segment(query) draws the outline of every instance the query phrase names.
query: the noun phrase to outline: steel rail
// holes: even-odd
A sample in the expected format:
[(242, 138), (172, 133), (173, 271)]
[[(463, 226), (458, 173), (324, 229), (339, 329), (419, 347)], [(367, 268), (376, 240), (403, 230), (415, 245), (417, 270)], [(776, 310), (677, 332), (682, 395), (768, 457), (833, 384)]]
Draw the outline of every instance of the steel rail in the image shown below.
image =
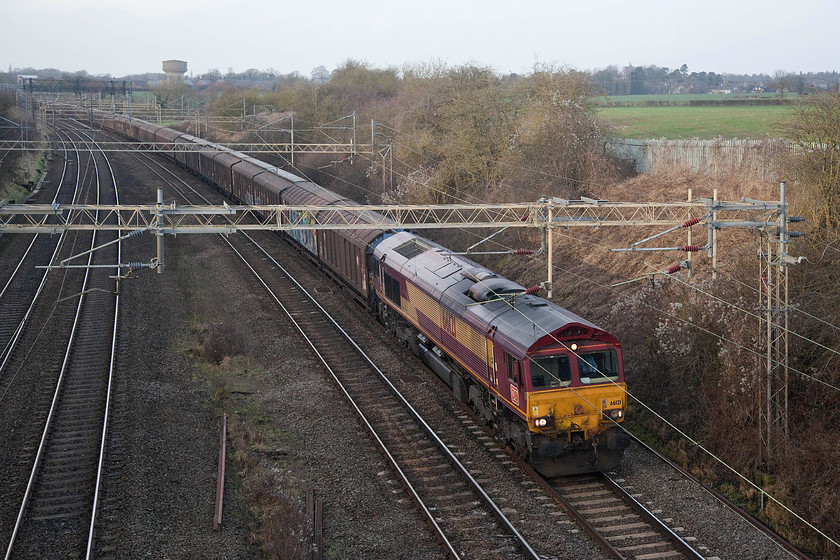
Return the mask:
[[(34, 488), (35, 482), (50, 432), (50, 428), (56, 411), (64, 379), (70, 359), (71, 353), (78, 329), (81, 315), (85, 300), (85, 294), (90, 276), (89, 269), (85, 274), (82, 286), (82, 294), (79, 298), (69, 340), (65, 350), (65, 354), (57, 381), (50, 407), (30, 475), (8, 545), (4, 560), (10, 560), (16, 538), (23, 524), (27, 506)], [(91, 242), (91, 246), (95, 246), (95, 234)], [(97, 190), (99, 186), (99, 177), (97, 172)], [(89, 257), (89, 263), (93, 258), (92, 253)]]
[(27, 247), (15, 268), (0, 292), (0, 300), (14, 280), (21, 268), (26, 258), (29, 254), (37, 239), (39, 234), (35, 234)]
[[(94, 493), (85, 559), (89, 560), (93, 558), (96, 522), (98, 518), (98, 508), (101, 491), (102, 476), (105, 466), (105, 453), (107, 440), (115, 370), (117, 341), (119, 322), (120, 298), (120, 291), (116, 290), (115, 306), (109, 366), (102, 432), (101, 435), (96, 477), (94, 487)], [(105, 152), (101, 152), (108, 167), (114, 188), (114, 192), (117, 203), (119, 204), (119, 191), (112, 165)], [(122, 238), (116, 239), (117, 247), (117, 263), (122, 263)], [(92, 138), (88, 136), (93, 144), (98, 145)]]
[(622, 500), (658, 530), (666, 535), (671, 542), (676, 545), (679, 551), (687, 557), (697, 560), (703, 560), (704, 556), (697, 551), (668, 526), (665, 522), (661, 520), (647, 508), (632, 496), (606, 473), (601, 472), (601, 477), (613, 491), (620, 495)]
[[(415, 420), (422, 426), (443, 452), (458, 469), (505, 527), (512, 534), (526, 554), (535, 560), (539, 560), (540, 556), (536, 553), (481, 486), (416, 410), (405, 398), (354, 340), (296, 279), (268, 252), (246, 234), (247, 239), (279, 268), (317, 308), (356, 350), (361, 357), (374, 369), (394, 394), (411, 413)], [(411, 483), (407, 475), (375, 429), (315, 344), (275, 293), (241, 253), (225, 235), (220, 237), (233, 250), (289, 318), (331, 375), (375, 440), (396, 471), (412, 498), (421, 510), (453, 558), (461, 558), (458, 554), (440, 526)], [(203, 196), (187, 185), (197, 195), (206, 200)]]
[[(4, 370), (9, 359), (17, 343), (41, 293), (47, 281), (49, 269), (43, 275), (36, 291), (13, 336), (2, 350), (3, 359), (0, 363), (0, 373)], [(5, 293), (37, 239), (39, 234), (36, 234), (9, 280), (0, 293), (0, 298)], [(65, 149), (65, 155), (62, 173), (53, 198), (53, 204), (56, 204), (67, 174), (68, 162)], [(66, 237), (65, 232), (62, 232), (55, 246), (53, 253), (48, 262), (55, 262)], [(74, 201), (79, 193), (80, 173), (79, 166), (76, 164), (76, 178), (73, 195)], [(5, 392), (0, 395), (0, 401), (5, 396)], [(77, 150), (75, 143), (73, 148)]]
[[(592, 473), (599, 476), (608, 488), (612, 491), (633, 511), (641, 516), (652, 528), (665, 536), (670, 544), (674, 545), (683, 556), (695, 560), (702, 560), (704, 557), (658, 518), (604, 473)], [(609, 539), (596, 527), (568, 500), (554, 487), (552, 483), (536, 473), (530, 467), (526, 470), (532, 473), (532, 477), (544, 491), (550, 495), (574, 520), (592, 539), (596, 541), (609, 556), (616, 560), (624, 560), (628, 557), (611, 543)], [(525, 463), (520, 460), (520, 466)]]
[[(623, 554), (568, 500), (552, 485), (551, 480), (544, 477), (535, 471), (533, 467), (512, 450), (505, 448), (512, 460), (517, 463), (522, 470), (529, 474), (531, 479), (565, 511), (583, 531), (593, 539), (602, 549), (609, 556), (615, 560), (626, 560), (627, 556)], [(613, 491), (632, 509), (647, 519), (652, 518), (650, 522), (656, 529), (660, 529), (670, 540), (680, 548), (680, 552), (687, 557), (696, 560), (703, 560), (702, 556), (665, 524), (604, 473), (591, 473), (596, 476), (600, 475)], [(464, 408), (474, 414), (468, 407)]]
[[(330, 374), (356, 413), (396, 472), (414, 502), (418, 506), (440, 540), (448, 550), (450, 556), (455, 559), (460, 559), (459, 555), (439, 524), (414, 487), (406, 474), (389, 450), (377, 431), (367, 418), (348, 390), (328, 363), (315, 344), (285, 306), (271, 289), (229, 240), (225, 239), (232, 250), (240, 257), (242, 261), (264, 287), (286, 315)], [(281, 267), (284, 273), (289, 274)], [(540, 557), (534, 556), (535, 560)], [(329, 315), (325, 317), (332, 319)], [(305, 290), (304, 294), (309, 295)]]
[[(86, 303), (85, 295), (88, 291), (88, 285), (91, 280), (91, 269), (87, 269), (85, 273), (70, 335), (54, 393), (28, 482), (8, 545), (5, 556), (6, 560), (10, 559), (17, 536), (23, 524), (26, 511), (34, 489), (38, 471), (43, 458), (65, 378), (80, 325), (82, 310)], [(93, 533), (101, 481), (101, 474), (104, 462), (104, 452), (107, 433), (107, 423), (113, 384), (113, 377), (116, 354), (117, 330), (119, 315), (119, 296), (117, 294), (110, 352), (106, 402), (104, 413), (102, 434), (100, 439), (99, 460), (97, 468), (97, 476), (94, 491), (94, 501), (88, 538), (86, 557), (89, 560), (92, 556)], [(101, 195), (101, 184), (98, 165), (91, 149), (90, 151), (95, 170), (98, 200)], [(109, 160), (108, 165), (116, 194), (116, 181)], [(95, 246), (97, 241), (96, 232), (91, 238), (91, 247)], [(88, 264), (92, 263), (94, 256), (91, 252), (88, 256)], [(77, 181), (77, 191), (79, 186)]]
[[(232, 249), (280, 307), (312, 349), (315, 354), (330, 373), (363, 423), (368, 429), (388, 460), (392, 465), (411, 496), (429, 522), (439, 539), (447, 549), (451, 557), (455, 559), (461, 558), (430, 511), (425, 505), (405, 474), (380, 437), (351, 396), (336, 374), (329, 365), (312, 340), (308, 336), (276, 294), (272, 290), (247, 260), (225, 236), (220, 236), (223, 241)], [(207, 201), (205, 197), (199, 193), (195, 189), (173, 174), (176, 179), (188, 188), (197, 196)], [(185, 200), (187, 196), (168, 181), (167, 181)], [(266, 254), (263, 248), (254, 242), (254, 245)], [(301, 288), (313, 302), (314, 301), (307, 292)], [(275, 261), (276, 266), (281, 266)], [(273, 256), (267, 255), (273, 260)], [(327, 318), (333, 319), (327, 314)], [(286, 273), (289, 278), (294, 279)]]
[[(253, 240), (249, 238), (250, 242), (256, 247), (278, 267), (338, 330), (389, 387), (393, 393), (411, 413), (415, 419), (468, 481), (510, 533), (514, 535), (522, 549), (534, 560), (539, 560), (540, 556), (536, 553), (486, 492), (429, 425), (355, 341), (295, 278), (268, 252)], [(260, 276), (250, 265), (226, 237), (225, 240), (268, 291), (295, 326), (327, 369), (397, 472), (414, 500), (425, 514), (439, 536), (447, 545), (454, 558), (459, 558), (434, 517), (425, 505), (405, 473), (344, 385), (314, 344), (291, 314)]]
[(529, 464), (524, 461), (517, 455), (509, 451), (512, 458), (518, 463), (520, 467), (531, 475), (532, 480), (561, 507), (588, 536), (600, 546), (605, 553), (615, 560), (624, 560), (624, 556), (600, 533), (585, 518), (578, 510), (553, 488), (547, 480), (537, 473)]

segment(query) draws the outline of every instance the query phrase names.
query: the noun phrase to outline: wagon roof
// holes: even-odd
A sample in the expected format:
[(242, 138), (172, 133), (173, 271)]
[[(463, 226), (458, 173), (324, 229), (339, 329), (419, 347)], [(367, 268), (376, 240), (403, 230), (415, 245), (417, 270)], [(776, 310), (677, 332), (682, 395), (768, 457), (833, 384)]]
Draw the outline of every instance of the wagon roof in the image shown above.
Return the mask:
[(212, 159), (221, 163), (227, 167), (229, 167), (238, 162), (241, 161), (241, 157), (235, 152), (228, 152), (222, 151), (212, 156)]
[(262, 168), (249, 161), (241, 160), (235, 163), (234, 163), (232, 167), (237, 174), (253, 179), (255, 175), (265, 172), (265, 169)]
[(273, 192), (278, 193), (282, 192), (294, 184), (268, 171), (262, 171), (255, 175), (253, 179), (255, 183)]
[(327, 206), (333, 204), (339, 203), (344, 204), (350, 201), (333, 192), (313, 183), (303, 181), (296, 183), (284, 191), (284, 201), (291, 205)]
[(167, 128), (160, 128), (155, 131), (155, 136), (162, 138), (166, 141), (173, 142), (183, 135), (183, 133), (179, 131)]

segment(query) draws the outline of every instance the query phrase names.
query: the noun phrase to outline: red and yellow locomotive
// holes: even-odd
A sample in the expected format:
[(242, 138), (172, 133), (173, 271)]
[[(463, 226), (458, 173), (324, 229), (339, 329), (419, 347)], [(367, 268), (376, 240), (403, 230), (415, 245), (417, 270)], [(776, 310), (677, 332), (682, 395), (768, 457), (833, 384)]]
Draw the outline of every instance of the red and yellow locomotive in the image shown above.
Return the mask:
[(381, 241), (374, 249), (373, 283), (378, 297), (378, 312), (383, 322), (453, 389), (453, 393), (493, 425), (500, 435), (547, 477), (610, 469), (617, 465), (631, 440), (619, 426), (624, 418), (626, 399), (621, 348), (617, 339), (584, 319), (544, 299), (529, 294), (525, 288), (412, 233), (400, 232)]

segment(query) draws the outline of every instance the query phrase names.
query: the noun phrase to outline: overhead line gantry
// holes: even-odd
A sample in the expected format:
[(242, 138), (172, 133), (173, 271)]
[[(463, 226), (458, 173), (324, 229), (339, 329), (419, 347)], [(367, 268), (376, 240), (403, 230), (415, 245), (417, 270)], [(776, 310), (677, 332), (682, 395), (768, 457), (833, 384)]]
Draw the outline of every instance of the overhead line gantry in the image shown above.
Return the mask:
[[(232, 233), (249, 230), (287, 231), (301, 229), (378, 229), (401, 228), (421, 229), (521, 227), (530, 228), (561, 227), (653, 226), (666, 227), (681, 223), (696, 216), (708, 216), (701, 221), (705, 227), (715, 229), (734, 227), (759, 229), (779, 226), (777, 218), (780, 206), (778, 202), (749, 200), (729, 202), (700, 199), (694, 202), (656, 203), (611, 202), (588, 199), (572, 201), (553, 198), (531, 203), (492, 204), (294, 206), (290, 205), (178, 205), (174, 203), (137, 205), (33, 204), (0, 204), (0, 233), (56, 233), (66, 230), (108, 230), (129, 231), (140, 228), (167, 234), (202, 233)], [(720, 213), (732, 213), (732, 217), (722, 218)], [(719, 217), (712, 222), (712, 212)]]

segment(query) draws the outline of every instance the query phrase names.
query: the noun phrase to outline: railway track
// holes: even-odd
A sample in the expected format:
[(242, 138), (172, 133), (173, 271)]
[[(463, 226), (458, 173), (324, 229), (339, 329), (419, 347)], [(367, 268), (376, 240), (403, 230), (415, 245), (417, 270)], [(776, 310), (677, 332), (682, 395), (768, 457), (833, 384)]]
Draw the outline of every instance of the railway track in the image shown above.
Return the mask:
[[(404, 485), (452, 556), (468, 558), (537, 557), (535, 553), (508, 521), (466, 468), (453, 469), (453, 463), (460, 465), (454, 455), (347, 335), (288, 272), (253, 240), (247, 247), (241, 243), (247, 236), (241, 235), (223, 239), (251, 270), (289, 317), (333, 376), (402, 480)], [(610, 505), (615, 514), (598, 519), (591, 517), (592, 512), (578, 515), (578, 523), (615, 558), (698, 558), (689, 546), (686, 553), (676, 552), (678, 544), (658, 538), (669, 531), (656, 526), (655, 517), (644, 526), (638, 522), (628, 523), (630, 519), (640, 518), (639, 513), (615, 512), (618, 505)], [(556, 488), (546, 487), (545, 491), (569, 510), (586, 509), (584, 505), (573, 506)], [(190, 195), (154, 170), (189, 203)], [(348, 341), (358, 352), (348, 352)], [(623, 541), (620, 546), (613, 546), (610, 541)], [(489, 543), (484, 535), (491, 535)]]
[[(18, 265), (9, 267), (10, 273), (2, 279), (3, 285), (0, 289), (0, 396), (4, 393), (5, 366), (26, 326), (27, 321), (47, 281), (48, 271), (36, 267), (48, 264), (55, 258), (65, 238), (65, 233), (54, 236), (35, 234), (25, 243), (27, 236), (15, 236), (10, 245), (24, 246)], [(63, 168), (51, 202), (62, 204), (74, 202), (78, 195), (78, 188), (80, 176), (77, 152), (65, 153)]]
[[(66, 299), (77, 300), (70, 333), (59, 369), (46, 377), (55, 380), (54, 389), (31, 465), (30, 473), (6, 550), (6, 558), (91, 557), (99, 484), (101, 478), (113, 376), (119, 301), (110, 265), (120, 261), (119, 245), (110, 245), (87, 254), (87, 264), (77, 293), (71, 293)], [(117, 204), (118, 200), (113, 172), (106, 157), (107, 173), (100, 174), (96, 156), (91, 155), (94, 167), (97, 203)], [(75, 243), (65, 244), (62, 254), (66, 259), (82, 239), (87, 248), (93, 249), (115, 238), (114, 233), (80, 233)]]
[[(376, 442), (451, 557), (456, 558), (538, 558), (536, 553), (467, 469), (344, 330), (284, 268), (251, 237), (244, 234), (233, 238), (219, 236), (251, 271), (289, 318), (329, 371)], [(185, 200), (191, 198), (182, 188), (165, 179)], [(205, 204), (207, 199), (185, 184)]]
[(675, 471), (686, 480), (690, 481), (710, 495), (718, 502), (728, 509), (734, 512), (764, 535), (784, 552), (786, 557), (796, 558), (802, 560), (808, 560), (810, 557), (795, 547), (758, 519), (744, 510), (725, 496), (706, 485), (680, 466), (658, 452), (644, 442), (634, 437), (635, 444), (654, 456), (660, 461)]
[(593, 474), (544, 480), (544, 488), (554, 496), (588, 534), (601, 543), (602, 548), (614, 558), (646, 560), (674, 558), (703, 559), (702, 555), (691, 546), (608, 475), (604, 473)]
[[(579, 482), (571, 488), (551, 490), (559, 494), (566, 494), (565, 503), (569, 509), (577, 509), (581, 517), (579, 523), (593, 533), (616, 558), (697, 558), (702, 557), (682, 540), (677, 534), (654, 518), (645, 520), (649, 512), (629, 496), (620, 497), (619, 489), (611, 489), (606, 481), (590, 478)], [(423, 455), (425, 447), (405, 445), (406, 453), (402, 456), (400, 443), (393, 450), (385, 452), (389, 459), (405, 464), (418, 463), (424, 481), (439, 481), (438, 487), (444, 490), (444, 496), (449, 496), (452, 505), (424, 507), (431, 513), (433, 520), (447, 521), (447, 515), (451, 515), (452, 520), (463, 523), (465, 517), (471, 517), (471, 503), (457, 503), (465, 496), (459, 496), (457, 487), (449, 485), (445, 474), (435, 474), (438, 469), (445, 469), (444, 463), (435, 462)], [(365, 395), (370, 391), (369, 375), (355, 376), (345, 375), (345, 392), (360, 395), (354, 406), (359, 410), (375, 403), (382, 405), (381, 396), (368, 400)], [(382, 423), (396, 425), (399, 432), (413, 432), (413, 424), (407, 412), (398, 405), (393, 406), (385, 408), (373, 406)], [(332, 360), (346, 360), (347, 355), (338, 349), (333, 357), (328, 349), (331, 342), (318, 353), (327, 365)], [(311, 310), (295, 310), (288, 311), (293, 317), (305, 319), (316, 313)], [(501, 556), (511, 553), (512, 549), (501, 544), (492, 549)], [(302, 290), (299, 286), (289, 294), (289, 301), (299, 300)], [(267, 255), (258, 255), (254, 263), (255, 269), (261, 266), (258, 261), (266, 261)], [(493, 531), (493, 526), (478, 526), (476, 531)], [(307, 327), (314, 332), (321, 329), (323, 325), (314, 324)], [(475, 517), (480, 520), (487, 516), (479, 513)], [(250, 253), (250, 249), (239, 249), (244, 254)], [(384, 441), (388, 437), (376, 437)]]
[[(538, 558), (536, 553), (467, 469), (353, 340), (282, 266), (264, 251), (244, 251), (234, 249), (269, 291), (330, 372), (398, 474), (407, 490), (453, 558)], [(282, 273), (267, 274), (259, 271), (266, 263), (278, 267)], [(356, 350), (348, 351), (348, 344)]]

